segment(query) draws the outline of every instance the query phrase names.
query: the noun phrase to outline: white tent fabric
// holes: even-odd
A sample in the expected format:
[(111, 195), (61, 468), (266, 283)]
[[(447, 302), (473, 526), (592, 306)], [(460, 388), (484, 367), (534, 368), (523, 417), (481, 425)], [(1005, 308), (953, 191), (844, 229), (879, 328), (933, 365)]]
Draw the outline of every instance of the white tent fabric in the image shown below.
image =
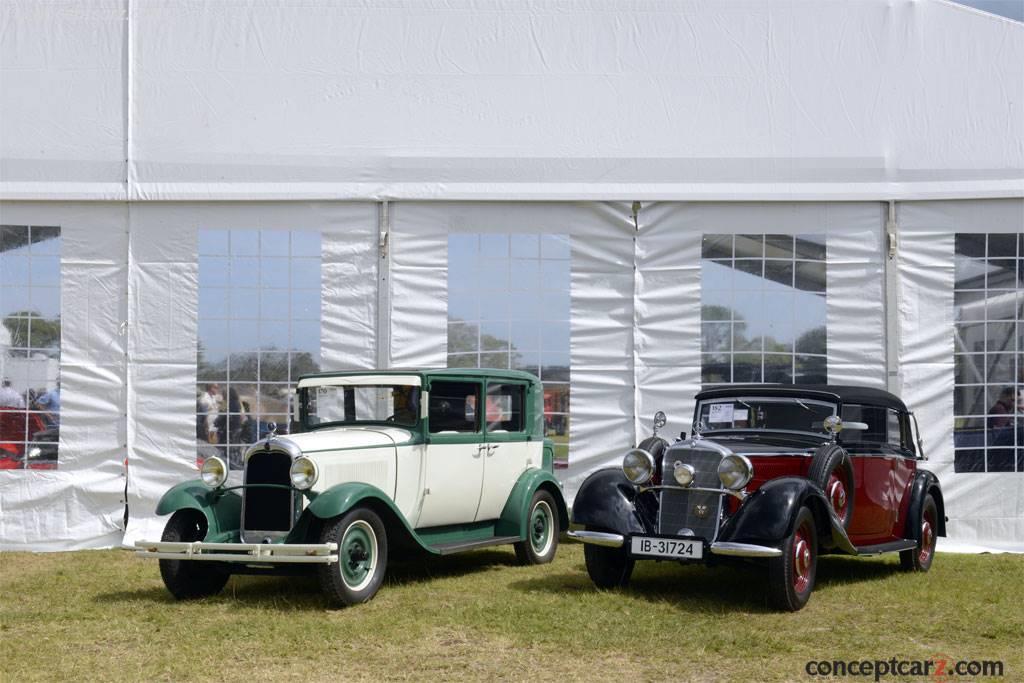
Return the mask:
[(725, 0), (720, 2), (631, 0), (614, 7), (591, 0), (522, 3), (509, 0), (399, 0), (395, 2), (260, 3), (198, 0), (16, 0), (3, 3), (0, 107), (8, 133), (0, 137), (0, 197), (10, 199), (208, 200), (337, 199), (867, 199), (1005, 196), (1024, 194), (1024, 149), (1005, 140), (1024, 135), (1018, 103), (1024, 99), (1024, 25), (939, 0), (867, 0), (860, 2)]
[[(305, 3), (184, 0), (14, 0), (0, 4), (0, 224), (61, 226), (62, 410), (58, 471), (0, 471), (0, 547), (48, 550), (106, 546), (160, 533), (152, 508), (163, 489), (194, 474), (198, 281), (197, 230), (271, 228), (321, 234), (321, 361), (325, 369), (444, 365), (447, 361), (448, 236), (467, 232), (552, 233), (571, 237), (571, 448), (569, 470), (561, 472), (570, 496), (584, 476), (648, 433), (654, 409), (669, 412), (668, 435), (687, 429), (693, 396), (700, 386), (701, 238), (709, 233), (827, 234), (827, 331), (829, 380), (898, 388), (925, 425), (930, 464), (946, 484), (951, 532), (963, 548), (1024, 548), (1022, 475), (953, 472), (953, 244), (958, 232), (1024, 232), (1024, 25), (939, 0), (790, 1), (629, 0), (614, 7), (592, 0), (520, 3), (509, 0), (413, 0)], [(897, 260), (887, 262), (886, 201), (897, 201)], [(129, 529), (121, 530), (127, 456)]]

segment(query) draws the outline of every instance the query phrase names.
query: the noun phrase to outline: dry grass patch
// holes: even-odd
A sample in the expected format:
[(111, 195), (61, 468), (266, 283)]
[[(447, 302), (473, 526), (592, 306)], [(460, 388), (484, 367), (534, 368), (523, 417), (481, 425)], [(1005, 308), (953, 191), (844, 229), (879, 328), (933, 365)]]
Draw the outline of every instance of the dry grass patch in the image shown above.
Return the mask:
[(492, 550), (394, 565), (379, 595), (367, 605), (343, 610), (328, 609), (312, 578), (234, 577), (220, 596), (187, 604), (174, 601), (162, 587), (155, 562), (139, 560), (124, 551), (0, 555), (0, 680), (165, 680), (169, 681), (358, 680), (810, 680), (803, 671), (807, 660), (951, 657), (1004, 660), (1007, 680), (1024, 678), (1024, 622), (1018, 612), (1024, 588), (1024, 556), (968, 556), (940, 554), (928, 576), (901, 573), (894, 558), (822, 558), (818, 587), (807, 608), (797, 614), (780, 614), (767, 609), (760, 570), (743, 567), (686, 567), (641, 562), (629, 591), (595, 591), (583, 568), (581, 545), (565, 544), (551, 566), (517, 567), (511, 550)]

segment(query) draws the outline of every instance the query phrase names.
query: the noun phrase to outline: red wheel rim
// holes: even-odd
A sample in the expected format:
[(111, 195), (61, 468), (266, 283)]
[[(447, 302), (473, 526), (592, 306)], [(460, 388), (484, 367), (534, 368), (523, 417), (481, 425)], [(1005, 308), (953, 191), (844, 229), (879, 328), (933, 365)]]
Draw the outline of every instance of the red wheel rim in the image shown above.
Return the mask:
[(927, 565), (934, 551), (936, 539), (934, 531), (934, 511), (930, 509), (924, 511), (922, 520), (921, 533), (921, 543), (919, 553), (919, 563), (922, 565)]
[(829, 502), (839, 519), (845, 523), (849, 511), (848, 484), (845, 471), (840, 468), (836, 468), (830, 475), (825, 489)]
[(796, 593), (801, 594), (809, 589), (813, 573), (813, 560), (810, 530), (806, 523), (796, 530), (792, 545), (793, 587)]

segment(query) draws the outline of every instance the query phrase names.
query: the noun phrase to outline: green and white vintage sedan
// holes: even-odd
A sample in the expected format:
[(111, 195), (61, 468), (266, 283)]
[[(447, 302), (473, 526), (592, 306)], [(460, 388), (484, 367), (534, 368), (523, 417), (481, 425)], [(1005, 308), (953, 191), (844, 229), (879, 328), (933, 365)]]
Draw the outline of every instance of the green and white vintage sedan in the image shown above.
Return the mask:
[(138, 556), (159, 559), (161, 576), (168, 590), (180, 600), (219, 593), (232, 573), (292, 572), (303, 565), (317, 573), (323, 590), (334, 604), (347, 605), (367, 601), (379, 590), (389, 559), (420, 553), (442, 555), (493, 545), (512, 544), (522, 564), (550, 563), (569, 519), (560, 484), (552, 473), (553, 445), (544, 439), (543, 390), (537, 377), (520, 371), (452, 369), (431, 371), (340, 372), (304, 376), (298, 381), (292, 434), (269, 436), (247, 449), (241, 482), (230, 482), (226, 463), (215, 457), (203, 462), (200, 479), (175, 486), (160, 499), (156, 513), (170, 516), (161, 540), (136, 542)]

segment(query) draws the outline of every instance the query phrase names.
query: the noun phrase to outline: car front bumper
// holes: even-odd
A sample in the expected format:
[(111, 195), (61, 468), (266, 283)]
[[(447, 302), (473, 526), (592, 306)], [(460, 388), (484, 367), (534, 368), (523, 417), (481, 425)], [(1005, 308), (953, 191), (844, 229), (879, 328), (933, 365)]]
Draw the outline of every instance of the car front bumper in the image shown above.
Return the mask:
[(265, 544), (243, 543), (167, 542), (137, 541), (135, 545), (137, 556), (142, 558), (201, 561), (211, 561), (248, 564), (329, 564), (338, 562), (338, 547), (336, 543), (316, 544)]
[[(751, 544), (727, 542), (710, 543), (709, 549), (712, 554), (724, 556), (755, 558), (765, 558), (778, 557), (782, 555), (782, 550), (773, 547)], [(569, 537), (585, 543), (606, 547), (616, 548), (623, 547), (626, 543), (627, 538), (620, 534), (579, 530), (568, 532)]]

